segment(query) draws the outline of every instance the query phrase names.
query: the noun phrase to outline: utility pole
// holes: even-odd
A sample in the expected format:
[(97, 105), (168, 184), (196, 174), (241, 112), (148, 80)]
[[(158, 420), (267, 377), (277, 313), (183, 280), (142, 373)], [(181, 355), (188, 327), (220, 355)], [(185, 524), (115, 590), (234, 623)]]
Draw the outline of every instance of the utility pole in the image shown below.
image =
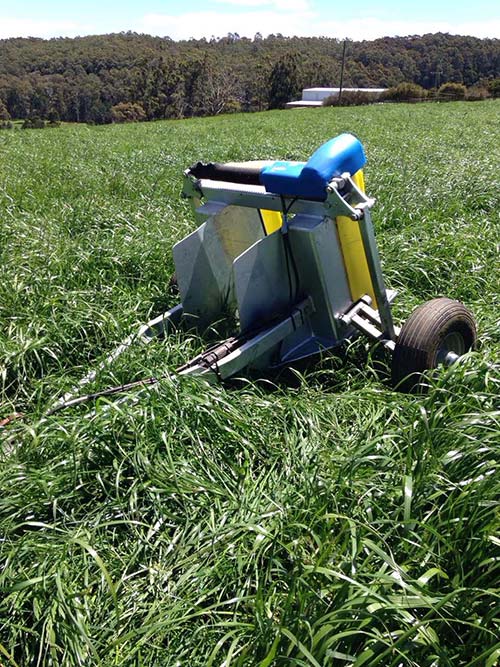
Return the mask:
[(434, 86), (436, 90), (439, 88), (440, 82), (440, 77), (442, 73), (441, 63), (440, 62), (436, 62), (434, 76), (435, 74), (434, 81)]
[(338, 104), (340, 107), (342, 95), (343, 83), (344, 72), (345, 62), (346, 48), (347, 40), (345, 39), (343, 43), (342, 61), (341, 66), (340, 83), (339, 87)]

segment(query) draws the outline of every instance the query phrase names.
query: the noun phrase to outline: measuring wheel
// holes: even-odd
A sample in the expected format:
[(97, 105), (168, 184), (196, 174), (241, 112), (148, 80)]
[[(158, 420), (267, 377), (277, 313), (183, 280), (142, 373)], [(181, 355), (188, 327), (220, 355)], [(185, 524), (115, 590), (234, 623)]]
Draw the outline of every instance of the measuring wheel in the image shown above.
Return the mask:
[(392, 361), (392, 383), (399, 391), (410, 392), (419, 387), (422, 373), (441, 364), (450, 365), (462, 355), (475, 347), (477, 338), (476, 327), (473, 316), (463, 304), (448, 298), (442, 297), (427, 302), (419, 306), (404, 324), (397, 339)]

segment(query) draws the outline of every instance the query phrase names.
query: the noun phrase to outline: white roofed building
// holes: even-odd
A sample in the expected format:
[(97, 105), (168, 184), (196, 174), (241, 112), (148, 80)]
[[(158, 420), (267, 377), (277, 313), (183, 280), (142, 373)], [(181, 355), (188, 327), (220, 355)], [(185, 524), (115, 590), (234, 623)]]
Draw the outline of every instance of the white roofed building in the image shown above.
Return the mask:
[[(307, 88), (302, 90), (302, 99), (297, 101), (287, 102), (286, 108), (307, 107), (317, 107), (323, 105), (323, 101), (329, 97), (338, 97), (341, 88), (321, 88)], [(384, 88), (346, 88), (348, 87), (342, 89), (342, 93), (353, 92), (360, 92), (370, 95), (376, 96), (388, 90)]]

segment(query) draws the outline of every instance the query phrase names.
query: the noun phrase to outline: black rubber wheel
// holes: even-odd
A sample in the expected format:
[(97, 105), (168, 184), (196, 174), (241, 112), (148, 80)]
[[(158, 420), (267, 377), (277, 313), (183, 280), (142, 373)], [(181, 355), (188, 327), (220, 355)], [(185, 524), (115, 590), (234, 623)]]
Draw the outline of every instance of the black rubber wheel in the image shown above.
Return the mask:
[(450, 351), (460, 356), (475, 348), (477, 340), (476, 325), (473, 317), (469, 310), (461, 303), (442, 296), (418, 306), (404, 324), (397, 339), (392, 361), (392, 382), (394, 387), (403, 392), (422, 390), (421, 377), (423, 372), (437, 367)]

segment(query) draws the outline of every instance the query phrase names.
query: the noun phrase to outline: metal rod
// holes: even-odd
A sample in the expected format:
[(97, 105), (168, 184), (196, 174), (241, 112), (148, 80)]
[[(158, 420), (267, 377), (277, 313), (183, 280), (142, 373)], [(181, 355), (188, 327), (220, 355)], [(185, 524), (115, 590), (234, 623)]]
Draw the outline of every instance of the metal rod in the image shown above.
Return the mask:
[(340, 83), (339, 87), (338, 104), (340, 107), (341, 102), (343, 86), (344, 71), (345, 63), (346, 48), (347, 40), (344, 40), (343, 45), (342, 59), (341, 66)]
[(140, 327), (140, 328), (135, 334), (131, 335), (119, 345), (102, 361), (95, 368), (82, 378), (78, 382), (72, 389), (61, 397), (49, 410), (47, 414), (51, 414), (75, 398), (80, 390), (85, 386), (93, 382), (97, 377), (98, 373), (108, 367), (136, 342), (145, 343), (149, 343), (157, 337), (161, 337), (167, 334), (169, 330), (178, 325), (183, 313), (183, 307), (181, 303), (174, 307)]

